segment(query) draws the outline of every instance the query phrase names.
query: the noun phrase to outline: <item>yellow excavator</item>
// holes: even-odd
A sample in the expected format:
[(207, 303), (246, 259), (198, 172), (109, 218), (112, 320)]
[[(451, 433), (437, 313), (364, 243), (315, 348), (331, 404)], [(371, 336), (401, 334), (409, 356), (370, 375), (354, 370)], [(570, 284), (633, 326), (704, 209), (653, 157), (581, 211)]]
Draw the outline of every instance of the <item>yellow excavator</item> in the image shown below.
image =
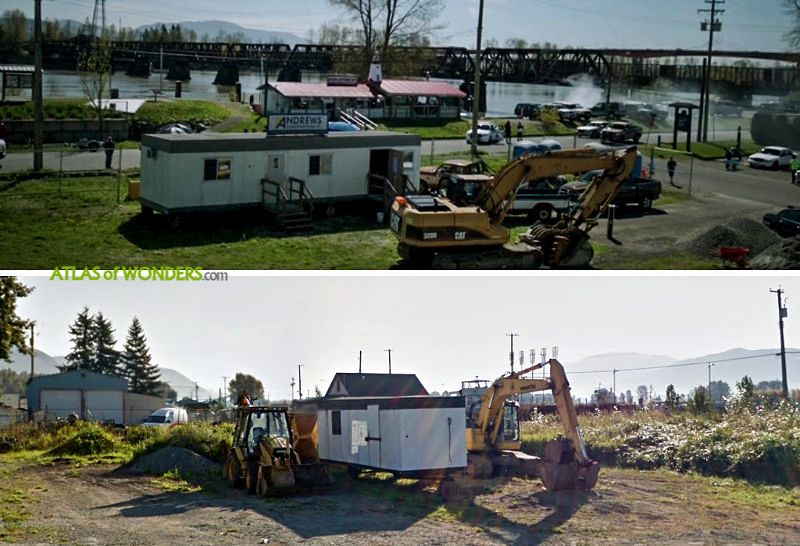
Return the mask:
[[(504, 375), (489, 385), (481, 385), (478, 381), (462, 382), (462, 395), (466, 398), (467, 418), (466, 442), (468, 453), (467, 475), (472, 478), (486, 478), (498, 474), (516, 475), (541, 478), (547, 490), (579, 489), (590, 490), (595, 486), (599, 472), (599, 463), (589, 458), (578, 423), (568, 381), (563, 367), (559, 361), (551, 359), (545, 363), (541, 363), (520, 371)], [(513, 399), (516, 395), (548, 390), (552, 392), (565, 437), (547, 443), (542, 458), (529, 455), (521, 451), (521, 443), (517, 404)], [(524, 375), (549, 365), (550, 378), (525, 378)]]
[[(587, 234), (597, 223), (596, 219), (615, 197), (625, 179), (629, 177), (636, 163), (636, 147), (623, 150), (599, 151), (588, 149), (555, 151), (543, 156), (524, 156), (507, 164), (489, 183), (485, 184), (472, 203), (454, 203), (448, 198), (429, 195), (398, 196), (392, 205), (390, 227), (399, 238), (398, 251), (403, 260), (415, 267), (431, 267), (436, 269), (574, 267), (587, 266), (594, 255)], [(564, 215), (553, 225), (536, 224), (515, 243), (511, 242), (510, 232), (502, 224), (513, 203), (517, 190), (526, 182), (564, 174), (577, 174), (603, 168), (603, 173), (592, 182), (582, 194), (576, 207)]]

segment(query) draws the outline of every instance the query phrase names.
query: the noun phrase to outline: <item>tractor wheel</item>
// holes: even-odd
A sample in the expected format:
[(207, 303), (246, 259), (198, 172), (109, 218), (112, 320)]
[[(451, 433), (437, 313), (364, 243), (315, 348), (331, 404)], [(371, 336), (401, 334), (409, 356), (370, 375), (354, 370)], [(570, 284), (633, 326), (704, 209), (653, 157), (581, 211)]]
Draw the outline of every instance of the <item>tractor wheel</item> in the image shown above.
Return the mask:
[(258, 471), (258, 464), (253, 461), (248, 461), (247, 466), (247, 471), (245, 477), (245, 483), (248, 494), (255, 494), (257, 489)]
[(550, 221), (552, 217), (553, 207), (549, 205), (545, 204), (546, 205), (537, 205), (529, 214), (529, 220), (534, 223), (539, 222), (545, 224)]
[(642, 199), (641, 204), (641, 209), (644, 211), (648, 211), (652, 208), (653, 202), (652, 198), (648, 197), (646, 197)]
[(225, 466), (225, 477), (230, 482), (232, 487), (239, 488), (243, 486), (241, 475), (241, 471), (240, 464), (236, 457), (233, 453), (230, 453), (227, 458)]
[(263, 497), (267, 496), (270, 490), (270, 485), (265, 473), (264, 468), (260, 465), (257, 473), (256, 494), (259, 496)]

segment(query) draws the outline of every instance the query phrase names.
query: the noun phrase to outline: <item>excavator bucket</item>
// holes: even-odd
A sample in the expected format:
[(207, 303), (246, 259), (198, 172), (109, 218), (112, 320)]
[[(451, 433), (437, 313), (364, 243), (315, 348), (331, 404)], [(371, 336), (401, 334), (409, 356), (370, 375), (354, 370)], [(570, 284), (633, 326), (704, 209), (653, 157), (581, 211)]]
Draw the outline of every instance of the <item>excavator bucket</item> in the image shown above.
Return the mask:
[(597, 461), (590, 460), (585, 463), (580, 463), (574, 459), (574, 453), (569, 440), (563, 438), (548, 442), (545, 447), (545, 455), (540, 465), (540, 478), (547, 489), (551, 491), (570, 490), (592, 490), (598, 481), (600, 465)]

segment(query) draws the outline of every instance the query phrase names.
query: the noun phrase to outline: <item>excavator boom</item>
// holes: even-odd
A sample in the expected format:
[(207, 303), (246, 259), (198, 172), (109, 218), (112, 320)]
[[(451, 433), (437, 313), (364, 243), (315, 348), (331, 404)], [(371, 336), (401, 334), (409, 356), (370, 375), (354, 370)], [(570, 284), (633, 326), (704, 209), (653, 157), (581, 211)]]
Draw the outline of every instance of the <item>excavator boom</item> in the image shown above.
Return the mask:
[[(505, 375), (496, 380), (482, 395), (477, 429), (468, 429), (467, 447), (486, 466), (486, 456), (494, 456), (504, 466), (516, 466), (523, 468), (522, 473), (539, 475), (548, 489), (570, 489), (574, 488), (591, 489), (596, 482), (599, 470), (599, 464), (589, 458), (578, 423), (577, 416), (564, 368), (558, 360), (552, 359), (545, 363), (536, 365), (522, 371)], [(553, 395), (565, 438), (550, 442), (546, 445), (544, 459), (535, 458), (519, 451), (521, 444), (518, 440), (510, 442), (501, 436), (506, 400), (520, 394), (550, 390)], [(547, 365), (550, 369), (550, 377), (538, 379), (522, 377), (526, 374)]]

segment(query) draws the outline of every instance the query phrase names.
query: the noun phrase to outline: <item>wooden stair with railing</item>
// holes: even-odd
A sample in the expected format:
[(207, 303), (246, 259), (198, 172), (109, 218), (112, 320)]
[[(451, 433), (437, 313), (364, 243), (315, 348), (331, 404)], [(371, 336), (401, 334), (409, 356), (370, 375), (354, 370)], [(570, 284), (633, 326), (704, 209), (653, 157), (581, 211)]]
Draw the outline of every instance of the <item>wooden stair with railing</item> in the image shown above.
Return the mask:
[(408, 177), (404, 175), (394, 183), (385, 176), (372, 173), (368, 173), (368, 193), (369, 197), (382, 203), (386, 221), (388, 221), (388, 217), (392, 204), (397, 196), (413, 195), (420, 193)]
[(309, 231), (313, 230), (313, 217), (314, 197), (304, 181), (290, 176), (286, 185), (267, 179), (262, 179), (262, 200), (264, 208), (273, 219), (278, 227), (282, 230), (289, 233)]
[(355, 109), (348, 110), (343, 110), (339, 111), (339, 118), (344, 121), (353, 125), (361, 130), (373, 130), (377, 129), (378, 125), (366, 116)]

